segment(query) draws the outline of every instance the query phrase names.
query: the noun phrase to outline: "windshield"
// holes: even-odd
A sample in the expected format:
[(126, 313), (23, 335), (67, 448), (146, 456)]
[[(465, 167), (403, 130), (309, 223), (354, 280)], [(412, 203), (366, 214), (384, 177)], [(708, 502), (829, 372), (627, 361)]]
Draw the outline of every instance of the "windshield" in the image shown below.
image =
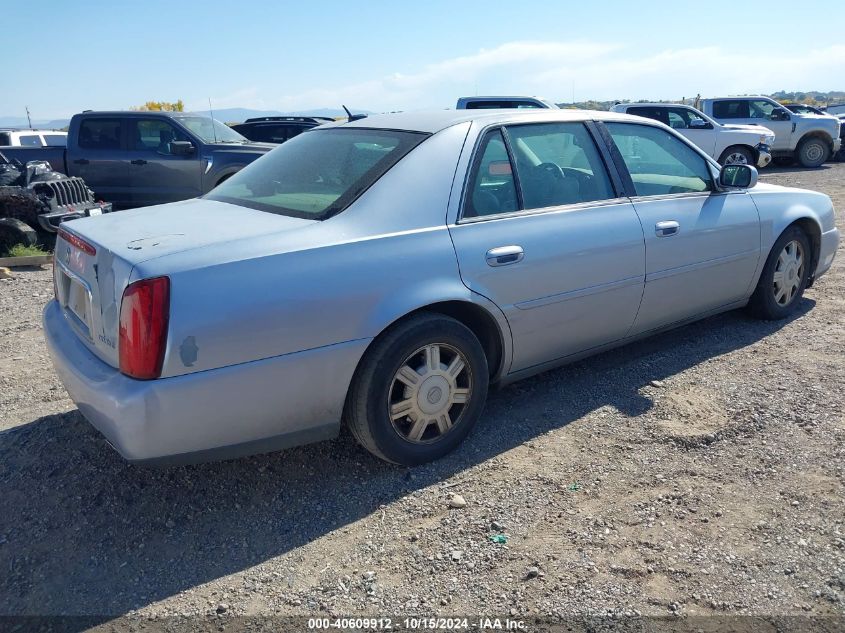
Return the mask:
[(240, 171), (210, 192), (204, 198), (236, 204), (263, 211), (294, 217), (321, 220), (341, 212), (403, 157), (429, 135), (414, 132), (353, 128), (332, 128), (323, 130), (315, 129), (302, 134), (286, 142)]
[(188, 116), (186, 117), (176, 117), (179, 122), (206, 143), (240, 143), (249, 142), (246, 138), (231, 128), (217, 120), (208, 117), (196, 116)]

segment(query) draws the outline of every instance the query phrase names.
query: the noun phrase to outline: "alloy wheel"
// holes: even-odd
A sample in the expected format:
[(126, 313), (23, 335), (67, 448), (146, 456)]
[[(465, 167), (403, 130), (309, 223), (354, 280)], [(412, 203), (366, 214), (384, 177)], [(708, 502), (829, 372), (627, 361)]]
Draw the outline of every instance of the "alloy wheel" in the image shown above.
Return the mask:
[(473, 378), (467, 358), (455, 347), (441, 343), (432, 343), (418, 349), (408, 356), (395, 373), (388, 394), (388, 414), (393, 427), (400, 436), (413, 443), (430, 443), (438, 440), (460, 423), (464, 411), (472, 396)]
[(776, 303), (782, 306), (786, 306), (796, 297), (804, 276), (805, 256), (803, 248), (799, 241), (794, 240), (787, 243), (779, 255), (773, 275), (773, 292)]

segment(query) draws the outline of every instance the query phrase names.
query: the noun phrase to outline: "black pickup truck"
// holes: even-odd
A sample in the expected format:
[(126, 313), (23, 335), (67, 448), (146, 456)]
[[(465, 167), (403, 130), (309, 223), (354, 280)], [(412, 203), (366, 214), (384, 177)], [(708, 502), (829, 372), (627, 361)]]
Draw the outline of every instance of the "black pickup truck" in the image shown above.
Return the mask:
[(234, 173), (275, 147), (271, 144), (251, 142), (224, 124), (205, 116), (186, 113), (152, 112), (97, 112), (87, 111), (72, 117), (68, 132), (67, 147), (26, 147), (2, 148), (7, 157), (25, 163), (33, 160), (48, 161), (53, 169), (69, 176), (82, 177), (98, 198), (111, 202), (120, 207), (139, 207), (197, 197), (206, 193)]

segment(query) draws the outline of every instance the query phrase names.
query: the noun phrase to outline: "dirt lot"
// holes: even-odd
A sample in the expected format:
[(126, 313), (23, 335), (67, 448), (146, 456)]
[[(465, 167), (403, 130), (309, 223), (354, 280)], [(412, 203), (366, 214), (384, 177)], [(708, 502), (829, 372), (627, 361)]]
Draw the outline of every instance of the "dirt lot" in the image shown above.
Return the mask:
[[(118, 615), (202, 615), (223, 622), (235, 615), (286, 615), (424, 614), (522, 617), (620, 614), (677, 615), (844, 615), (845, 603), (845, 257), (841, 249), (832, 271), (807, 292), (796, 317), (778, 324), (751, 320), (741, 312), (728, 313), (531, 379), (492, 394), (482, 422), (462, 449), (438, 463), (410, 470), (388, 466), (368, 456), (345, 434), (337, 441), (231, 462), (162, 470), (129, 467), (78, 414), (52, 371), (43, 342), (39, 316), (52, 291), (49, 271), (20, 272), (0, 288), (0, 614), (91, 614), (104, 621)], [(845, 163), (814, 170), (765, 170), (762, 181), (819, 189), (832, 196), (845, 227)], [(465, 508), (448, 507), (452, 495), (463, 496)]]

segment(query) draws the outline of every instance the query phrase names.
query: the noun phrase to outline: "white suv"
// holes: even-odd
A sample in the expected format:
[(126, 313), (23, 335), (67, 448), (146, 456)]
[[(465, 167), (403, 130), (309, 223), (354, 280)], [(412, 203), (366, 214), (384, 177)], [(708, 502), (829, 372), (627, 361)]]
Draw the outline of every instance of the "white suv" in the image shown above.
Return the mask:
[(27, 147), (66, 146), (67, 132), (51, 130), (22, 130), (0, 129), (0, 147)]
[(775, 139), (774, 131), (764, 127), (748, 125), (723, 125), (691, 106), (667, 103), (630, 103), (614, 105), (610, 110), (649, 118), (664, 123), (694, 143), (721, 164), (746, 164), (764, 167), (772, 161), (770, 149)]

